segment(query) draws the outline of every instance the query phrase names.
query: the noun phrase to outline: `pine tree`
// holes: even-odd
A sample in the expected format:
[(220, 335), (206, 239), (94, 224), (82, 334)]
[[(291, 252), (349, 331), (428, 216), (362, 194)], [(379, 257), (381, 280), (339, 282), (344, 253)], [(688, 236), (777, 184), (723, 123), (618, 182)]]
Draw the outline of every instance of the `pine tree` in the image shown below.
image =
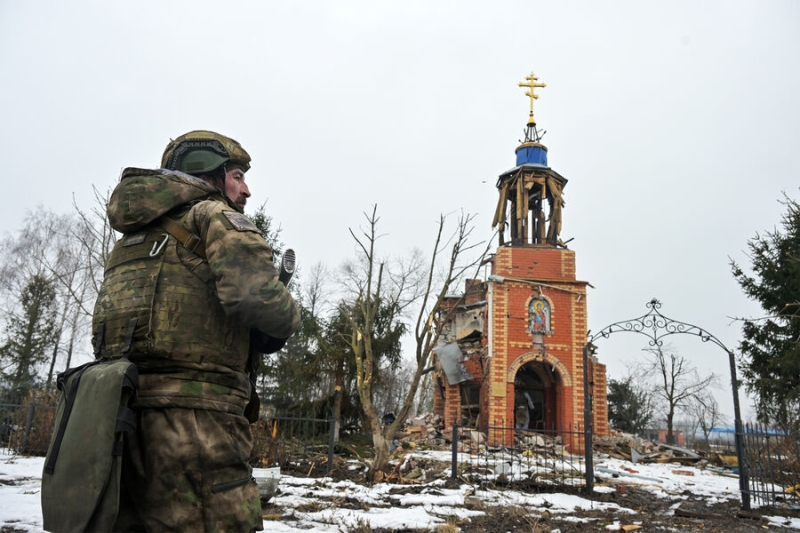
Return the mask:
[(782, 217), (781, 228), (757, 235), (747, 243), (752, 274), (746, 273), (735, 261), (731, 262), (733, 276), (749, 298), (757, 301), (766, 313), (767, 317), (744, 319), (743, 324), (743, 339), (740, 343), (742, 358), (742, 371), (748, 390), (755, 395), (758, 415), (762, 421), (775, 423), (788, 428), (797, 428), (800, 422), (800, 327), (800, 204), (784, 195), (782, 203), (787, 210)]
[(36, 384), (39, 378), (37, 366), (46, 362), (58, 335), (56, 324), (56, 293), (53, 281), (40, 274), (35, 274), (27, 281), (19, 298), (19, 311), (13, 313), (8, 317), (3, 344), (0, 348), (0, 367), (6, 399), (10, 403), (19, 403)]
[(647, 427), (653, 415), (652, 401), (648, 392), (634, 386), (633, 377), (629, 376), (622, 380), (608, 380), (608, 409), (610, 425), (616, 429), (633, 434), (642, 434)]

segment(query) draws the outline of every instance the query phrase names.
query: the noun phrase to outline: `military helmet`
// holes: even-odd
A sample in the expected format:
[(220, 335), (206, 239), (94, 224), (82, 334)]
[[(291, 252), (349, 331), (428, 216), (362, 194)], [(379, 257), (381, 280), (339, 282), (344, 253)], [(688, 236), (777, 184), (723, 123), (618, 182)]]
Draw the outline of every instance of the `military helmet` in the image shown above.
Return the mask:
[(161, 167), (196, 175), (209, 172), (228, 162), (242, 166), (245, 172), (249, 170), (251, 158), (238, 142), (233, 139), (211, 131), (201, 130), (195, 130), (180, 136), (169, 143), (162, 156)]

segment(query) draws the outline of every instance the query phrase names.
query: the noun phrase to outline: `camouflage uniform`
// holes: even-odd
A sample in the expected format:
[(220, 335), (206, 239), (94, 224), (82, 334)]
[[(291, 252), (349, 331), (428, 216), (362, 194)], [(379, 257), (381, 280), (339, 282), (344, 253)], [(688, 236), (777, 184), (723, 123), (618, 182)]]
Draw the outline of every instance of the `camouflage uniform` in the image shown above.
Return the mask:
[[(97, 300), (93, 321), (93, 340), (97, 357), (127, 357), (137, 364), (140, 375), (136, 434), (127, 441), (123, 466), (123, 496), (116, 531), (249, 531), (262, 529), (259, 493), (247, 462), (253, 443), (249, 422), (243, 415), (252, 389), (246, 373), (250, 330), (276, 338), (287, 338), (299, 327), (299, 309), (278, 277), (271, 250), (250, 220), (218, 190), (204, 180), (176, 171), (126, 168), (107, 206), (111, 227), (123, 233), (106, 264), (105, 279)], [(167, 214), (204, 243), (206, 260), (190, 250), (197, 241), (182, 244), (162, 229), (160, 221)]]

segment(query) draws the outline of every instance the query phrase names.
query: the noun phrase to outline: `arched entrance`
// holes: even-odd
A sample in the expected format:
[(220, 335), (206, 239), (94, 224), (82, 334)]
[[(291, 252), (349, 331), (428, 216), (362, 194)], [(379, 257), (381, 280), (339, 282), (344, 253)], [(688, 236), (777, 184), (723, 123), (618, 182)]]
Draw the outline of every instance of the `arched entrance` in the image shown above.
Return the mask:
[(521, 367), (514, 378), (514, 414), (515, 428), (520, 429), (540, 430), (552, 429), (555, 409), (555, 381), (545, 372), (543, 363), (529, 362)]
[(539, 352), (528, 352), (517, 358), (509, 367), (507, 379), (514, 386), (514, 402), (509, 407), (514, 424), (517, 429), (552, 431), (559, 430), (559, 409), (567, 408), (558, 404), (559, 392), (564, 386), (572, 387), (572, 379), (565, 365), (558, 359), (548, 354)]

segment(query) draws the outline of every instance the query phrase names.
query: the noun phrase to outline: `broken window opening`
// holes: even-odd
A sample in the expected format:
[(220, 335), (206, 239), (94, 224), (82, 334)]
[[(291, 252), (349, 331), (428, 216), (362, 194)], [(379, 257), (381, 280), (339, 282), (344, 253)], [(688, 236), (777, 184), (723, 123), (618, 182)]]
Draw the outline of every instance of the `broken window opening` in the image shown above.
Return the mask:
[(461, 425), (473, 427), (477, 427), (480, 420), (480, 384), (476, 382), (466, 382), (460, 384), (461, 406)]

